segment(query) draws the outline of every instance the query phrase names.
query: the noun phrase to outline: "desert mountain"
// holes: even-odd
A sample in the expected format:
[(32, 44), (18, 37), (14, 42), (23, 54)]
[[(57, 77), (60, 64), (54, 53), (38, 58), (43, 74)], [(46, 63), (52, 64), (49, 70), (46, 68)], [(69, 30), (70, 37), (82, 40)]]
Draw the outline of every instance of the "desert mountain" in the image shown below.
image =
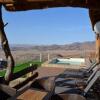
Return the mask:
[(15, 45), (17, 44), (13, 45), (15, 44), (11, 45), (11, 49), (12, 51), (21, 50), (33, 50), (31, 49), (36, 50), (42, 51), (53, 50), (95, 50), (95, 42), (93, 41), (90, 42), (89, 40), (88, 42), (84, 42), (80, 43), (78, 42), (70, 44), (60, 45), (55, 45), (57, 44), (51, 45), (28, 45), (22, 44), (24, 45), (20, 44), (22, 45), (19, 44)]

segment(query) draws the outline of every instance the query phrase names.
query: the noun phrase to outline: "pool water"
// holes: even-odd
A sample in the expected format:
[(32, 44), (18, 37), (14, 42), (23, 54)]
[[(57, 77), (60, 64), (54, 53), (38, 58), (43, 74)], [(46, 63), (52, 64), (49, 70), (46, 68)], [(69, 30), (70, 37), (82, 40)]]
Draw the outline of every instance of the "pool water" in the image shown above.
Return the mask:
[(65, 59), (54, 59), (49, 63), (52, 64), (60, 64), (73, 65), (80, 65), (84, 63), (84, 61), (78, 60)]

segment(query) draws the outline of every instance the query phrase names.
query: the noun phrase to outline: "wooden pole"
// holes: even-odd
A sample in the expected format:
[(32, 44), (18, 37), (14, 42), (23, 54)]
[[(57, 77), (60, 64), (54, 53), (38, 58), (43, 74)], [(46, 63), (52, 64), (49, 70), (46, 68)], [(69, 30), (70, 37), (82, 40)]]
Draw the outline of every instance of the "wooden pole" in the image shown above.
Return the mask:
[(14, 65), (15, 64), (14, 61), (13, 57), (11, 53), (8, 41), (4, 30), (4, 26), (5, 26), (2, 19), (2, 5), (0, 5), (0, 37), (2, 49), (3, 49), (7, 60), (7, 70), (5, 76), (5, 82), (8, 84), (11, 78), (13, 73)]
[(96, 34), (96, 60), (99, 64), (100, 62), (100, 34)]
[(48, 63), (50, 59), (50, 54), (48, 52)]
[(100, 10), (100, 0), (94, 1), (96, 0), (0, 0), (0, 4), (4, 4), (4, 6), (7, 10), (12, 11), (18, 11), (22, 10), (21, 11), (25, 10), (40, 9), (46, 8), (59, 7), (77, 7), (91, 9)]
[(42, 62), (42, 54), (40, 52), (40, 62)]

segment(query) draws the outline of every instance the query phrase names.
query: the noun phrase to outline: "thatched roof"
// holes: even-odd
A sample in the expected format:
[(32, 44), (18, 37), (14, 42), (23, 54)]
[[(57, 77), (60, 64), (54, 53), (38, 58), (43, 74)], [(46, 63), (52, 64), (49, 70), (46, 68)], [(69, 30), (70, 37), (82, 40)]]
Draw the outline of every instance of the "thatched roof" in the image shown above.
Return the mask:
[(5, 8), (10, 11), (21, 11), (25, 10), (40, 9), (46, 8), (57, 7), (64, 7), (68, 6), (73, 7), (80, 7), (85, 8), (96, 9), (100, 9), (100, 0), (0, 0), (0, 3), (3, 4), (4, 4)]
[(76, 7), (85, 8), (89, 9), (89, 13), (92, 24), (93, 27), (94, 25), (97, 21), (100, 21), (100, 0), (0, 0), (0, 3), (7, 9), (5, 10), (12, 11), (23, 11), (27, 10), (40, 9), (48, 8), (57, 7), (69, 7), (67, 6), (72, 7)]

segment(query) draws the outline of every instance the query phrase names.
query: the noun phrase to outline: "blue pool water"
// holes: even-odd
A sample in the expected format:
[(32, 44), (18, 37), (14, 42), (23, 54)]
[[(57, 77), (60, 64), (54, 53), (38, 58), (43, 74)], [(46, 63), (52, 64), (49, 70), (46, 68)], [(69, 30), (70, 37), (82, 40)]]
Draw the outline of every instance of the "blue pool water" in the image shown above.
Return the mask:
[(83, 62), (73, 61), (66, 61), (68, 60), (64, 61), (59, 61), (58, 59), (54, 59), (49, 63), (52, 64), (60, 64), (73, 65), (81, 65), (82, 63)]

